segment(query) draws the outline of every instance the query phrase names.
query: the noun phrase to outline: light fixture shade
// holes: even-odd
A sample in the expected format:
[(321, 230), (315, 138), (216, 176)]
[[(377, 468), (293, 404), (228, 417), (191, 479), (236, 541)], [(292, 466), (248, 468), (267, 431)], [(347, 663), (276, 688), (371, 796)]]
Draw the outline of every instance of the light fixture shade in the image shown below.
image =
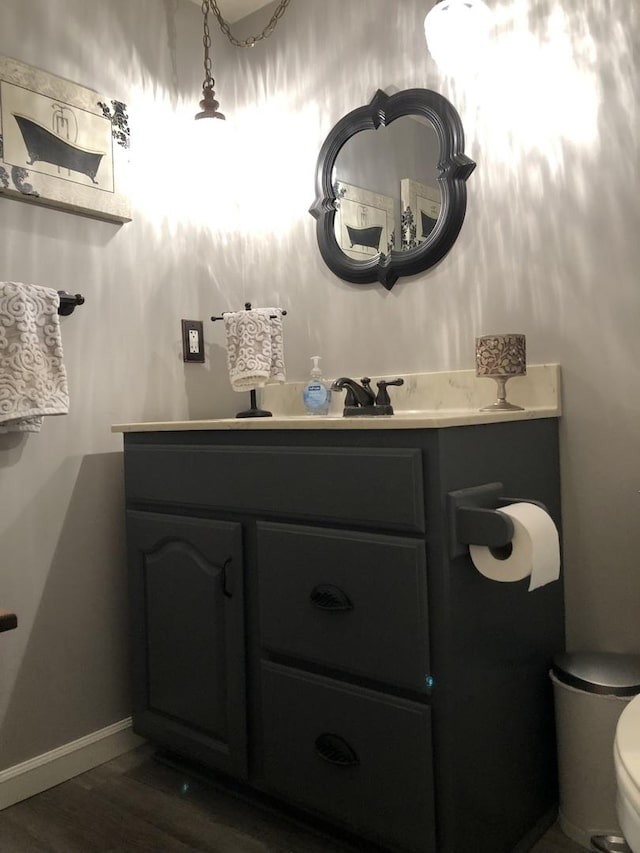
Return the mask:
[(196, 120), (207, 118), (215, 118), (225, 120), (225, 115), (218, 111), (219, 103), (215, 98), (215, 93), (213, 89), (213, 81), (209, 87), (205, 82), (203, 89), (203, 97), (199, 104), (200, 112), (195, 115)]
[(491, 12), (483, 0), (440, 0), (427, 14), (424, 24), (427, 46), (435, 62), (446, 71), (454, 72), (463, 68), (474, 68), (480, 61), (488, 43), (492, 22)]

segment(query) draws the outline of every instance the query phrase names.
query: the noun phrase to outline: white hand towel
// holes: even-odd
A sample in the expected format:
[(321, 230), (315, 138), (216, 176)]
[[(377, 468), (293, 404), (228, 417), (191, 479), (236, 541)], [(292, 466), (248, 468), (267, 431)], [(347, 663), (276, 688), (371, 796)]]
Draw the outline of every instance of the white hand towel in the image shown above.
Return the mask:
[(223, 314), (226, 337), (228, 371), (232, 388), (237, 391), (245, 391), (264, 386), (270, 381), (285, 382), (282, 313), (280, 309), (270, 308), (262, 308)]
[(271, 355), (270, 378), (273, 382), (282, 383), (286, 381), (284, 358), (283, 323), (282, 310), (279, 308), (272, 307), (261, 309), (268, 313), (270, 322), (271, 348)]
[(17, 432), (39, 432), (44, 415), (67, 414), (69, 407), (69, 400), (66, 373), (64, 365), (58, 312), (59, 296), (56, 290), (33, 285), (10, 282), (0, 282), (0, 433)]

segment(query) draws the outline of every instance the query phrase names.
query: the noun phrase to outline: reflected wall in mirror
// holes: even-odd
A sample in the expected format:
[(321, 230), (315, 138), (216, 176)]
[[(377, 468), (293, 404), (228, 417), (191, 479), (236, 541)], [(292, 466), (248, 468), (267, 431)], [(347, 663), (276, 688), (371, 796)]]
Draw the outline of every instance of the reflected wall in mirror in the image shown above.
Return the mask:
[(411, 275), (433, 266), (450, 250), (461, 228), (466, 208), (466, 181), (476, 164), (464, 155), (464, 137), (460, 118), (450, 102), (437, 93), (423, 89), (412, 89), (389, 96), (379, 90), (370, 103), (344, 116), (331, 131), (320, 152), (316, 173), (316, 199), (309, 212), (317, 219), (318, 248), (329, 268), (341, 278), (354, 283), (368, 283), (378, 280), (389, 290), (401, 275)]

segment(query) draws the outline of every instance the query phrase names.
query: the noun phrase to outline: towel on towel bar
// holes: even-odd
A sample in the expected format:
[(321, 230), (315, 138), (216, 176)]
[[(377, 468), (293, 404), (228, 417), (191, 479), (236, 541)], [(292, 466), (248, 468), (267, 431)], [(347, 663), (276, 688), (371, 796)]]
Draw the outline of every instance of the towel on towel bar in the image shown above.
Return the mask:
[(69, 407), (67, 380), (64, 364), (58, 312), (59, 296), (56, 290), (34, 285), (11, 282), (0, 282), (0, 433), (17, 432), (39, 432), (44, 415), (67, 414)]
[(232, 388), (237, 391), (246, 391), (261, 387), (270, 382), (285, 382), (282, 310), (277, 308), (267, 307), (223, 314), (226, 337), (228, 371)]

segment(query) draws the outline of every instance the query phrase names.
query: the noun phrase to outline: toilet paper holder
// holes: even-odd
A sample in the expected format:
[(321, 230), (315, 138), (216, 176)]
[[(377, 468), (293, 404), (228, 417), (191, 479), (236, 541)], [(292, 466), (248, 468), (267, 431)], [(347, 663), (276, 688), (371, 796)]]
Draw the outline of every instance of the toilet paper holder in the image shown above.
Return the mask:
[(541, 502), (525, 498), (504, 497), (503, 492), (503, 483), (495, 482), (449, 492), (447, 496), (449, 517), (450, 556), (454, 558), (468, 553), (468, 544), (482, 545), (492, 548), (500, 548), (509, 545), (513, 537), (514, 529), (512, 518), (497, 511), (502, 506), (521, 502), (532, 503), (547, 511), (546, 506)]

